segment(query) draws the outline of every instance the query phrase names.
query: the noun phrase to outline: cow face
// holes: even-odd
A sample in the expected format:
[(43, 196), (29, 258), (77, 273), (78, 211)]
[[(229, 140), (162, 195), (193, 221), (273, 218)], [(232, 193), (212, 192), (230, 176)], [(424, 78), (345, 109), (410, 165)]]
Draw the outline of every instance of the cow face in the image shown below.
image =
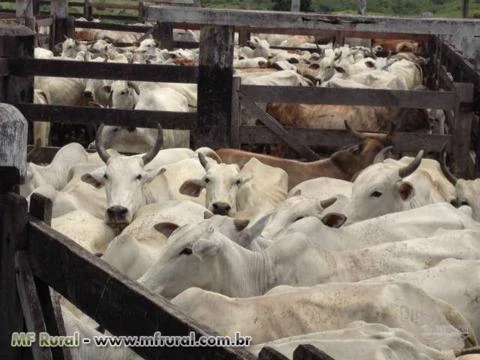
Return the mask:
[(111, 91), (110, 95), (111, 97), (111, 103), (113, 108), (122, 109), (134, 109), (137, 102), (138, 96), (140, 95), (140, 91), (138, 87), (134, 83), (127, 81), (115, 81), (108, 87)]
[(415, 189), (413, 185), (406, 177), (412, 174), (420, 165), (423, 152), (420, 152), (417, 156), (410, 164), (405, 167), (400, 167), (396, 164), (388, 163), (380, 163), (374, 164), (366, 168), (355, 180), (353, 184), (350, 202), (346, 205), (348, 222), (351, 223), (368, 219), (390, 213), (404, 210), (407, 202), (411, 201), (415, 193)]
[(480, 221), (480, 179), (472, 180), (458, 179), (455, 185), (456, 194), (457, 196), (454, 205), (460, 206), (465, 205), (472, 207), (474, 221)]
[(333, 204), (337, 200), (334, 198), (323, 201), (315, 199), (306, 198), (302, 196), (295, 196), (282, 202), (275, 212), (271, 215), (269, 220), (262, 233), (263, 236), (267, 238), (272, 238), (279, 234), (283, 230), (295, 222), (309, 216), (318, 216), (324, 209)]
[(164, 168), (148, 170), (145, 169), (142, 158), (136, 156), (128, 157), (130, 156), (115, 155), (110, 158), (105, 166), (81, 177), (82, 181), (86, 182), (98, 188), (105, 186), (107, 201), (106, 222), (113, 226), (122, 226), (130, 223), (134, 215), (139, 208), (147, 203), (147, 198), (145, 185), (152, 181), (156, 176), (164, 172)]
[(196, 180), (187, 180), (180, 188), (180, 193), (191, 196), (198, 196), (202, 188), (206, 188), (206, 207), (215, 214), (224, 215), (233, 215), (237, 210), (236, 198), (239, 187), (246, 183), (251, 178), (241, 175), (239, 166), (235, 164), (219, 164), (211, 161), (209, 163), (200, 152), (199, 158), (206, 171), (205, 175), (202, 179)]
[(188, 288), (194, 286), (213, 291), (221, 291), (223, 272), (219, 270), (226, 267), (222, 263), (227, 253), (225, 237), (212, 227), (208, 231), (203, 237), (197, 237), (193, 239), (184, 236), (184, 232), (189, 230), (189, 226), (179, 228), (172, 234), (167, 243), (162, 249), (161, 253), (157, 261), (138, 281), (152, 291), (168, 298), (172, 298)]

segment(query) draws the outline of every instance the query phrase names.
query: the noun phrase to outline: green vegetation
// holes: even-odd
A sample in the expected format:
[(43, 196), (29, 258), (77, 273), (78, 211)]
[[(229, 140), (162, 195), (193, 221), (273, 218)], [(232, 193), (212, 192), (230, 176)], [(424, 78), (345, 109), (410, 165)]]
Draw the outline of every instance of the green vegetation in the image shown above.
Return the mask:
[[(368, 0), (367, 14), (376, 15), (381, 14), (399, 16), (420, 16), (426, 12), (432, 13), (434, 17), (462, 17), (462, 0)], [(357, 0), (302, 0), (302, 10), (306, 12), (308, 8), (312, 11), (330, 13), (343, 13), (352, 14), (356, 13)], [(290, 6), (290, 0), (250, 0), (250, 9), (279, 10), (289, 10)], [(220, 8), (240, 8), (242, 0), (201, 0), (202, 6)], [(480, 0), (470, 0), (470, 17), (480, 17)]]

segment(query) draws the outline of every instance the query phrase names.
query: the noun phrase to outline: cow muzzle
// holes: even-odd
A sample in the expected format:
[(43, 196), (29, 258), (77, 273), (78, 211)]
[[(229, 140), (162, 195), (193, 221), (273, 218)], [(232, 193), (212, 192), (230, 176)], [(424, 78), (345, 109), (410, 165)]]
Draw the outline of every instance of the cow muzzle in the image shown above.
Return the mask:
[(113, 206), (108, 208), (106, 212), (107, 214), (107, 223), (110, 225), (124, 225), (128, 224), (128, 221), (127, 216), (129, 212), (127, 208), (120, 206)]
[(221, 215), (228, 215), (231, 209), (231, 207), (229, 204), (222, 202), (216, 202), (212, 204), (212, 209), (211, 209), (214, 214)]
[(89, 99), (93, 99), (93, 92), (88, 90), (85, 90), (83, 93), (84, 98)]

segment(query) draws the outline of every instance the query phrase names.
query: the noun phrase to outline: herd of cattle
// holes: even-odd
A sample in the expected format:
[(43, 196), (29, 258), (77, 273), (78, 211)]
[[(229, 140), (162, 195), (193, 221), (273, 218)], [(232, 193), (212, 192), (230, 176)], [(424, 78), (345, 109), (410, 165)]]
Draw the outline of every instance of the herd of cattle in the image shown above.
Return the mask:
[[(254, 338), (249, 350), (256, 354), (267, 345), (290, 357), (298, 344), (313, 344), (335, 359), (385, 360), (390, 359), (471, 360), (480, 335), (480, 180), (457, 179), (449, 170), (444, 148), (439, 161), (424, 158), (423, 153), (395, 160), (388, 157), (396, 129), (447, 131), (444, 114), (433, 109), (424, 114), (415, 110), (378, 108), (283, 104), (264, 104), (283, 123), (299, 120), (304, 127), (348, 128), (358, 142), (316, 162), (305, 162), (233, 149), (188, 148), (188, 135), (173, 131), (101, 126), (97, 132), (94, 154), (75, 142), (62, 147), (49, 165), (28, 163), (27, 177), (20, 191), (28, 200), (33, 192), (41, 194), (53, 200), (53, 227), (130, 278), (166, 298), (191, 317), (223, 335), (238, 333)], [(298, 53), (271, 49), (267, 40), (258, 38), (248, 47), (235, 49), (235, 65), (243, 83), (258, 85), (335, 86), (364, 88), (415, 89), (423, 87), (422, 58), (414, 54), (418, 47), (411, 43), (396, 43), (394, 48), (338, 47), (303, 44), (282, 44), (311, 47)], [(36, 78), (37, 102), (71, 104), (91, 102), (107, 107), (177, 111), (189, 111), (196, 106), (196, 85), (144, 83), (58, 78)], [(101, 38), (90, 44), (68, 39), (63, 44), (61, 58), (82, 61), (112, 61), (160, 64), (196, 64), (199, 51), (191, 50), (162, 51), (152, 39), (143, 39), (134, 47), (117, 47)], [(67, 332), (80, 331), (82, 338), (100, 334), (93, 321), (66, 301), (62, 302)], [(83, 346), (73, 351), (78, 359), (139, 359), (130, 349)], [(35, 56), (46, 57), (54, 55), (38, 49)], [(390, 49), (396, 54), (384, 58), (378, 55)], [(128, 156), (119, 152), (140, 153)]]

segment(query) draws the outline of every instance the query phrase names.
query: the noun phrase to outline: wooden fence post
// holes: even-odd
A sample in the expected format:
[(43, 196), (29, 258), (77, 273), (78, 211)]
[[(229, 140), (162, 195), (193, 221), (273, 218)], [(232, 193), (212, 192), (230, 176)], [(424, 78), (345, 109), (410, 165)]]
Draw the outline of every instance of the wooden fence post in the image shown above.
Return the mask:
[(232, 103), (231, 126), (231, 139), (230, 146), (234, 148), (241, 148), (240, 137), (241, 115), (241, 105), (240, 100), (239, 93), (241, 82), (241, 76), (234, 76), (232, 83)]
[[(24, 26), (10, 25), (6, 25), (0, 28), (0, 60), (9, 61), (14, 61), (18, 58), (33, 58), (34, 42), (34, 33), (28, 28)], [(33, 98), (33, 76), (26, 77), (10, 76), (0, 77), (0, 101), (11, 103), (26, 102), (32, 102)]]
[(153, 34), (153, 36), (155, 40), (157, 40), (160, 44), (161, 48), (165, 48), (169, 50), (173, 50), (173, 28), (172, 24), (163, 22), (162, 23), (158, 22), (154, 25)]
[(299, 12), (300, 10), (301, 0), (291, 0), (291, 11), (294, 12)]
[(206, 26), (201, 29), (200, 44), (198, 88), (198, 106), (197, 110), (198, 116), (197, 126), (193, 138), (194, 146), (225, 147), (230, 145), (230, 130), (232, 106), (233, 49), (234, 37), (234, 29), (230, 26)]
[(88, 21), (92, 21), (93, 19), (92, 9), (92, 5), (91, 0), (84, 0), (84, 16)]
[(15, 268), (15, 252), (24, 232), (27, 213), (27, 204), (26, 200), (13, 192), (21, 182), (26, 173), (26, 153), (28, 124), (22, 114), (15, 108), (8, 104), (0, 104), (0, 359), (20, 359), (27, 349), (25, 348), (11, 347), (11, 337), (13, 332), (24, 332), (24, 320), (19, 298), (17, 292)]
[(453, 170), (458, 177), (463, 177), (468, 178), (472, 176), (472, 168), (470, 158), (470, 151), (471, 137), (473, 114), (472, 110), (473, 100), (473, 84), (469, 83), (454, 83), (457, 99), (454, 113), (455, 115), (454, 119), (455, 123), (453, 131), (453, 141), (452, 148), (454, 163)]
[(53, 22), (51, 30), (51, 45), (52, 50), (56, 43), (64, 41), (65, 36), (70, 37), (74, 37), (74, 27), (73, 20), (69, 18), (68, 13), (68, 0), (51, 0), (51, 5), (50, 12), (53, 19)]
[(19, 19), (23, 20), (24, 24), (29, 28), (33, 30), (35, 29), (34, 5), (34, 0), (16, 0), (16, 17)]

